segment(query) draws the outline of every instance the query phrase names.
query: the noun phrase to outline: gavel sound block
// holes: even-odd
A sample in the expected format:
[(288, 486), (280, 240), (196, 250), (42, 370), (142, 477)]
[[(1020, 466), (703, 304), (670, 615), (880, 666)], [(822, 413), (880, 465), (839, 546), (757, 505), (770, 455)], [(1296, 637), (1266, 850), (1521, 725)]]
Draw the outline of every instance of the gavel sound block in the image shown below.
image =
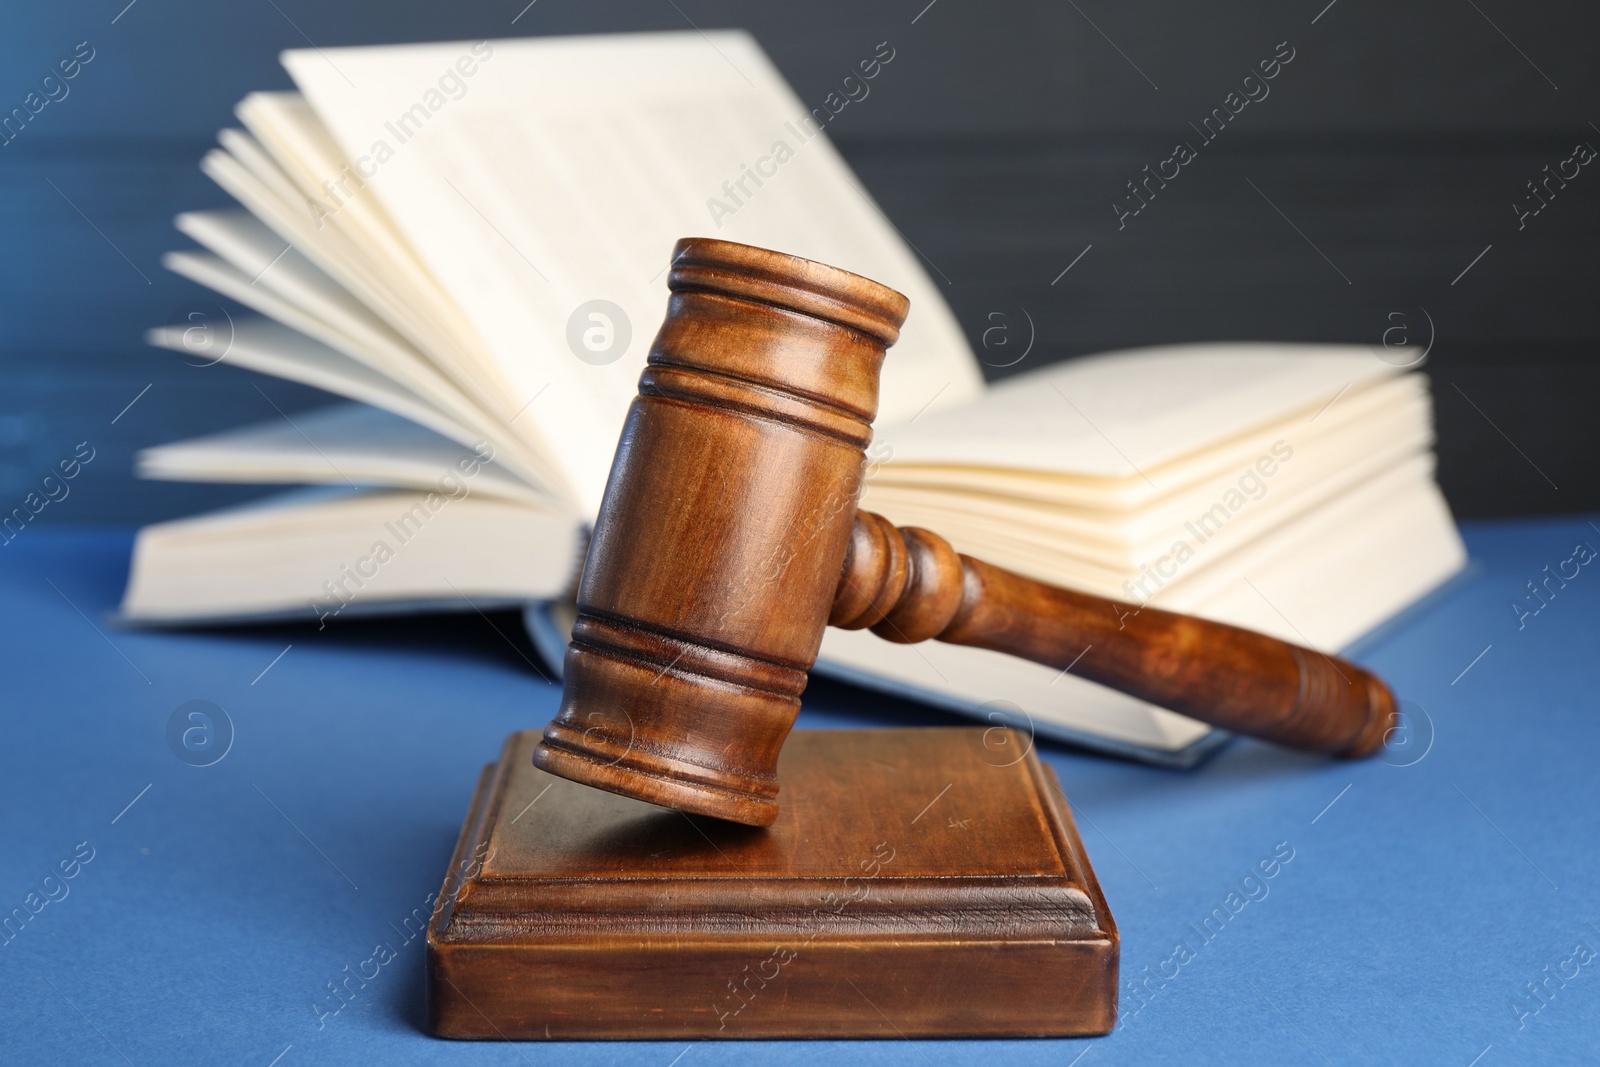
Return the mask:
[(624, 427), (581, 580), (560, 708), (533, 756), (537, 766), (563, 777), (673, 808), (759, 826), (772, 824), (778, 812), (777, 762), (827, 625), (871, 629), (886, 640), (911, 643), (933, 638), (1011, 653), (1082, 676), (1218, 726), (1304, 749), (1346, 756), (1370, 755), (1393, 724), (1394, 699), (1382, 682), (1353, 664), (1236, 627), (1055, 588), (959, 554), (936, 533), (894, 525), (856, 507), (886, 349), (895, 342), (909, 304), (901, 294), (859, 276), (780, 253), (713, 240), (687, 239), (677, 244), (669, 277), (671, 299)]
[(785, 803), (769, 830), (688, 815), (559, 779), (532, 766), (535, 730), (511, 736), (498, 764), (485, 770), (433, 914), (427, 937), (428, 1013), (433, 1032), (452, 1038), (685, 1040), (783, 1037), (1060, 1036), (1105, 1033), (1116, 1021), (1118, 936), (1058, 785), (1022, 735), (1002, 727), (799, 731), (781, 753)]

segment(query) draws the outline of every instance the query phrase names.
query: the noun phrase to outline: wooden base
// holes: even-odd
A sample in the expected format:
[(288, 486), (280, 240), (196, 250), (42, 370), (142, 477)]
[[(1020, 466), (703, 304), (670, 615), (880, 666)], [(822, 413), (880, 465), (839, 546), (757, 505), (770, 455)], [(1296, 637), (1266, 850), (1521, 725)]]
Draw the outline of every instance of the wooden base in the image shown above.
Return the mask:
[(429, 1025), (441, 1037), (494, 1039), (645, 1039), (1085, 1035), (1109, 1032), (1115, 1021), (1119, 938), (1059, 787), (1019, 733), (961, 727), (796, 732), (781, 753), (782, 813), (766, 830), (666, 810), (549, 775), (531, 765), (537, 730), (509, 737), (498, 764), (485, 769), (427, 932)]

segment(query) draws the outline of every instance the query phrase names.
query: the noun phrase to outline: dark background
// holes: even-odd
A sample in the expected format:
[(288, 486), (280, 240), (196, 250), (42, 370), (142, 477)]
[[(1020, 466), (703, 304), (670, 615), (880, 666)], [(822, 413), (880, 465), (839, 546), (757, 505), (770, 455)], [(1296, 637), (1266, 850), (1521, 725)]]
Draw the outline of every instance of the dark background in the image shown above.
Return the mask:
[[(1511, 204), (1582, 140), (1600, 146), (1594, 6), (1454, 0), (1116, 5), (1108, 0), (719, 3), (700, 0), (395, 2), (307, 0), (91, 0), (8, 11), (0, 41), (0, 113), (9, 112), (81, 40), (97, 50), (63, 101), (49, 105), (0, 155), (0, 511), (85, 439), (98, 451), (69, 498), (40, 515), (48, 521), (145, 522), (244, 498), (260, 489), (135, 482), (128, 473), (135, 448), (271, 417), (267, 396), (287, 412), (327, 402), (323, 394), (224, 367), (199, 368), (141, 344), (146, 327), (179, 320), (210, 297), (159, 267), (160, 253), (186, 243), (169, 225), (175, 212), (227, 204), (196, 163), (247, 91), (290, 87), (275, 58), (281, 48), (596, 31), (747, 27), (811, 106), (881, 40), (896, 48), (895, 60), (829, 132), (896, 225), (924, 256), (983, 359), (1002, 364), (1018, 349), (984, 351), (984, 329), (1004, 323), (1013, 342), (1033, 319), (1036, 344), (1016, 370), (1111, 347), (1190, 340), (1283, 339), (1381, 344), (1390, 326), (1431, 347), (1443, 484), (1459, 517), (1599, 510), (1595, 284), (1600, 167), (1588, 167), (1520, 232)], [(1270, 88), (1121, 231), (1111, 205), (1146, 164), (1156, 165), (1250, 72), (1285, 40), (1296, 54)]]

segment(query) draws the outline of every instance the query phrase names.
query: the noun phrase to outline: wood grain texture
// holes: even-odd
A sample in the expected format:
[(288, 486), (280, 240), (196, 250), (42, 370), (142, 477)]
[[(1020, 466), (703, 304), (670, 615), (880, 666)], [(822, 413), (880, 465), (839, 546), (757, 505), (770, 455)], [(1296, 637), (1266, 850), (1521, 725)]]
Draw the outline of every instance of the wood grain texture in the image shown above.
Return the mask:
[(581, 580), (560, 708), (532, 757), (540, 768), (573, 780), (677, 809), (763, 826), (778, 818), (777, 761), (827, 624), (866, 628), (894, 642), (940, 639), (1007, 652), (1064, 669), (1074, 664), (1085, 677), (1220, 726), (1313, 751), (1358, 756), (1376, 751), (1393, 722), (1394, 698), (1378, 679), (1348, 663), (1232, 626), (1116, 603), (1035, 582), (960, 555), (929, 531), (901, 529), (857, 507), (882, 361), (908, 309), (905, 297), (857, 275), (780, 253), (708, 239), (684, 239), (675, 249), (668, 283), (673, 295), (624, 428)]
[(562, 704), (535, 757), (540, 766), (559, 775), (683, 809), (765, 826), (777, 816), (777, 758), (819, 648), (855, 513), (884, 355), (907, 311), (906, 297), (865, 278), (788, 255), (719, 241), (688, 238), (675, 248), (668, 282), (673, 295), (626, 422), (585, 564), (573, 637), (565, 660)]
[(940, 536), (919, 528), (897, 528), (876, 513), (859, 512), (830, 622), (845, 628), (871, 628), (880, 638), (903, 643), (935, 639), (1003, 652), (1062, 669), (1220, 727), (1300, 749), (1357, 757), (1375, 753), (1396, 721), (1393, 693), (1374, 675), (1353, 663), (1238, 627), (1055, 587), (959, 554)]
[(440, 895), (428, 933), (429, 1019), (435, 1034), (460, 1038), (636, 1038), (1054, 1036), (1105, 1033), (1116, 1021), (1118, 935), (1058, 785), (1022, 735), (1007, 729), (957, 728), (797, 732), (783, 751), (786, 805), (768, 831), (694, 817), (566, 782), (531, 766), (536, 731), (511, 736), (497, 766), (486, 771)]

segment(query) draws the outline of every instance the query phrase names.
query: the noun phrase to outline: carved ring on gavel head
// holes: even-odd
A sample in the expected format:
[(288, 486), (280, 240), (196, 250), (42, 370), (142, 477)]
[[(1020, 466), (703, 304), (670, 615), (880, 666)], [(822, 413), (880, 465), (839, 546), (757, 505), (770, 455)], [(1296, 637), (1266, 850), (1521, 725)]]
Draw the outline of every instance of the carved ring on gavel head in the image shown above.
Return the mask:
[(794, 721), (826, 624), (865, 629), (896, 643), (936, 639), (1002, 651), (1062, 669), (1212, 724), (1298, 748), (1345, 756), (1367, 756), (1379, 748), (1394, 719), (1395, 701), (1383, 682), (1356, 665), (1236, 627), (1052, 587), (959, 554), (935, 534), (856, 510), (883, 360), (909, 309), (905, 296), (860, 276), (782, 253), (697, 237), (677, 243), (669, 276), (670, 302), (623, 430), (583, 571), (560, 708), (533, 757), (537, 766), (564, 777), (673, 808), (765, 827), (778, 815), (777, 757)]

